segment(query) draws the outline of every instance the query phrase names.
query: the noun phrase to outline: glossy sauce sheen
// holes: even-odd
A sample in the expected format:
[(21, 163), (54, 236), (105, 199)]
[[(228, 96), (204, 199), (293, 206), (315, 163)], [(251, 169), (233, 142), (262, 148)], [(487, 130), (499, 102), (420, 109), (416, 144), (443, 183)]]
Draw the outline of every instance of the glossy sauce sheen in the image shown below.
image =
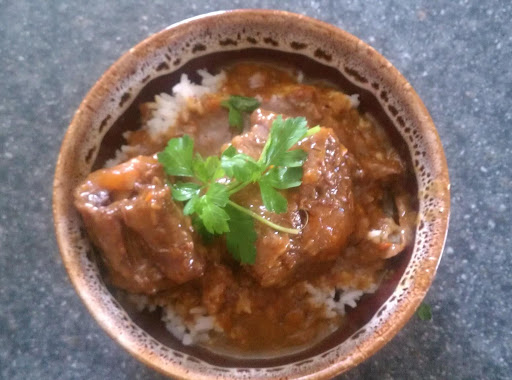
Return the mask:
[[(385, 130), (354, 108), (350, 99), (327, 85), (298, 84), (294, 72), (263, 64), (240, 63), (225, 68), (228, 79), (220, 93), (202, 99), (202, 112), (187, 112), (165, 139), (158, 143), (151, 142), (144, 131), (136, 131), (128, 139), (128, 144), (145, 146), (140, 153), (149, 155), (162, 149), (169, 138), (187, 133), (195, 139), (197, 150), (204, 155), (219, 154), (223, 145), (230, 142), (240, 151), (257, 158), (265, 142), (271, 123), (276, 115), (307, 117), (309, 126), (322, 125), (321, 131), (298, 145), (308, 153), (301, 187), (282, 192), (288, 199), (288, 212), (278, 215), (269, 213), (262, 207), (256, 186), (246, 188), (235, 196), (234, 200), (277, 223), (303, 229), (299, 236), (289, 236), (257, 223), (257, 259), (254, 266), (241, 266), (230, 257), (221, 238), (206, 246), (190, 226), (189, 219), (180, 215), (181, 203), (172, 201), (163, 174), (151, 157), (141, 156), (116, 169), (106, 169), (92, 174), (76, 192), (77, 206), (83, 216), (93, 241), (100, 249), (112, 284), (132, 292), (151, 295), (154, 303), (160, 305), (174, 304), (179, 314), (186, 319), (191, 309), (200, 306), (216, 317), (225, 333), (213, 333), (211, 344), (232, 347), (253, 352), (262, 352), (309, 344), (328, 330), (344, 325), (344, 317), (326, 318), (323, 309), (307, 301), (309, 295), (304, 285), (306, 281), (314, 286), (341, 287), (367, 289), (378, 283), (389, 269), (388, 258), (397, 255), (412, 242), (415, 219), (415, 199), (411, 195), (411, 171)], [(260, 97), (262, 105), (246, 121), (245, 131), (240, 136), (228, 126), (227, 112), (218, 105), (230, 94)], [(109, 222), (115, 223), (121, 231), (117, 243), (106, 242), (100, 231)], [(121, 254), (130, 259), (127, 269), (115, 265)], [(144, 169), (134, 174), (133, 167), (149, 165), (151, 176)], [(125, 247), (123, 252), (113, 253), (110, 246)], [(134, 209), (141, 211), (136, 218), (128, 218)], [(371, 231), (381, 231), (384, 237), (372, 235)], [(97, 198), (107, 192), (108, 200)], [(149, 117), (142, 106), (142, 118)], [(104, 210), (100, 216), (93, 208)]]

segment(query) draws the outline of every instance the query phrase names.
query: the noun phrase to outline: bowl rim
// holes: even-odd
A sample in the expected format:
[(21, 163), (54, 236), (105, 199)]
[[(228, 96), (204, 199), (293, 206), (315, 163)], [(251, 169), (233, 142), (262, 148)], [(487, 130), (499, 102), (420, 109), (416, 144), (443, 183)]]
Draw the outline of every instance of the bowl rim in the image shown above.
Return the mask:
[[(399, 86), (408, 86), (409, 102), (422, 117), (422, 127), (429, 131), (429, 146), (439, 160), (438, 165), (439, 184), (443, 187), (443, 192), (439, 193), (444, 209), (441, 222), (443, 233), (434, 237), (435, 241), (428, 260), (424, 260), (418, 270), (419, 274), (412, 286), (415, 295), (397, 307), (393, 314), (393, 318), (389, 318), (372, 334), (380, 338), (365, 341), (351, 353), (348, 363), (340, 360), (312, 373), (297, 373), (302, 378), (311, 378), (320, 379), (328, 378), (354, 367), (372, 355), (390, 341), (412, 316), (429, 289), (440, 261), (447, 235), (450, 211), (450, 185), (446, 159), (437, 130), (424, 104), (406, 79), (390, 62), (371, 47), (353, 35), (331, 24), (303, 15), (286, 11), (259, 9), (239, 9), (213, 12), (189, 18), (171, 25), (141, 41), (115, 61), (101, 76), (83, 99), (70, 124), (64, 137), (57, 162), (53, 187), (53, 215), (58, 246), (65, 267), (72, 284), (91, 315), (107, 334), (134, 357), (161, 373), (179, 378), (188, 378), (192, 374), (185, 368), (174, 366), (164, 368), (154, 361), (154, 355), (148, 350), (142, 352), (133, 348), (129, 341), (112, 330), (111, 317), (97, 310), (89, 294), (84, 292), (77, 277), (77, 262), (68, 251), (70, 246), (68, 239), (63, 229), (62, 217), (70, 214), (61, 200), (64, 195), (62, 183), (66, 181), (66, 168), (65, 157), (72, 153), (82, 119), (92, 104), (104, 101), (104, 97), (108, 89), (110, 79), (134, 64), (138, 54), (144, 57), (155, 41), (166, 36), (168, 32), (185, 28), (194, 23), (237, 16), (282, 17), (289, 20), (307, 23), (314, 27), (356, 43), (368, 50), (379, 65), (385, 66)], [(194, 378), (203, 378), (203, 374), (193, 372)]]

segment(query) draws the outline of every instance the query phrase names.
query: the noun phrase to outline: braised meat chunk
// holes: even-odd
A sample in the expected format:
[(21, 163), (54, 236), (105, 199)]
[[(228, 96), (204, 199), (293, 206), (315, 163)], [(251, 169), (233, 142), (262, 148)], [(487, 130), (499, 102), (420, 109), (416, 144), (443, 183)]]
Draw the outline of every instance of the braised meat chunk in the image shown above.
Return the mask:
[(114, 285), (133, 292), (149, 294), (180, 284), (201, 276), (204, 271), (205, 263), (193, 241), (193, 231), (188, 217), (183, 216), (181, 209), (172, 201), (169, 187), (165, 184), (163, 171), (159, 163), (153, 157), (139, 156), (115, 167), (94, 172), (75, 191), (75, 204), (82, 216), (92, 241), (102, 252), (102, 256)]
[[(249, 270), (262, 286), (284, 285), (300, 266), (308, 263), (334, 260), (340, 255), (353, 229), (353, 202), (352, 183), (349, 175), (350, 171), (345, 149), (331, 129), (322, 127), (315, 135), (300, 142), (297, 147), (307, 152), (308, 156), (303, 168), (303, 179), (300, 187), (283, 192), (288, 201), (288, 209), (286, 213), (280, 214), (270, 213), (263, 207), (257, 187), (250, 187), (236, 195), (237, 202), (277, 224), (291, 226), (302, 230), (299, 235), (279, 233), (259, 222), (256, 226), (258, 234), (256, 263)], [(253, 126), (248, 132), (233, 139), (231, 144), (238, 150), (255, 158), (259, 156), (267, 139), (273, 121), (278, 115), (258, 108), (253, 114), (251, 122)]]

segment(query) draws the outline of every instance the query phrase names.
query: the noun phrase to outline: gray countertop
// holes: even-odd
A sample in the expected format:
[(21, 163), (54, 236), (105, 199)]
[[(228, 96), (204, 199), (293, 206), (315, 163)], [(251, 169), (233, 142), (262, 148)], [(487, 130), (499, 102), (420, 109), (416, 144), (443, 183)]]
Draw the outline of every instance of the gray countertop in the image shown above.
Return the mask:
[(100, 75), (125, 51), (137, 42), (179, 20), (219, 9), (252, 7), (286, 9), (324, 20), (340, 27), (368, 42), (392, 62), (413, 85), (429, 109), (441, 135), (448, 161), (452, 185), (452, 209), (450, 230), (444, 255), (435, 281), (426, 298), (433, 310), (433, 322), (422, 322), (415, 316), (396, 337), (374, 356), (339, 379), (512, 379), (512, 287), (511, 220), (512, 164), (511, 160), (512, 116), (512, 4), (508, 1), (331, 1), (209, 1), (91, 2), (73, 3), (66, 1), (38, 2), (24, 0), (0, 1), (0, 303), (0, 379), (160, 379), (164, 378), (131, 357), (99, 328), (73, 290), (62, 264), (55, 241), (51, 211), (51, 191), (54, 167), (61, 141), (71, 117), (85, 94)]

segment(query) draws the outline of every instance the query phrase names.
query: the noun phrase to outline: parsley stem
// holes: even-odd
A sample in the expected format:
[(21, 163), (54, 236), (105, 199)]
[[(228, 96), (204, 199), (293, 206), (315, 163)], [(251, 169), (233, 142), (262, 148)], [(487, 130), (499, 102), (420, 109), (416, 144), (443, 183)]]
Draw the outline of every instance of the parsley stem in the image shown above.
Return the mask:
[(248, 185), (251, 182), (242, 182), (244, 183), (237, 184), (230, 190), (229, 191), (229, 195), (232, 195), (239, 191)]
[(230, 200), (228, 200), (228, 204), (240, 211), (254, 218), (264, 224), (265, 224), (278, 231), (291, 234), (299, 234), (301, 230), (283, 227), (268, 220), (250, 210), (235, 203)]
[(310, 128), (303, 137), (304, 138), (306, 138), (313, 135), (317, 133), (321, 128), (318, 124), (317, 126)]

